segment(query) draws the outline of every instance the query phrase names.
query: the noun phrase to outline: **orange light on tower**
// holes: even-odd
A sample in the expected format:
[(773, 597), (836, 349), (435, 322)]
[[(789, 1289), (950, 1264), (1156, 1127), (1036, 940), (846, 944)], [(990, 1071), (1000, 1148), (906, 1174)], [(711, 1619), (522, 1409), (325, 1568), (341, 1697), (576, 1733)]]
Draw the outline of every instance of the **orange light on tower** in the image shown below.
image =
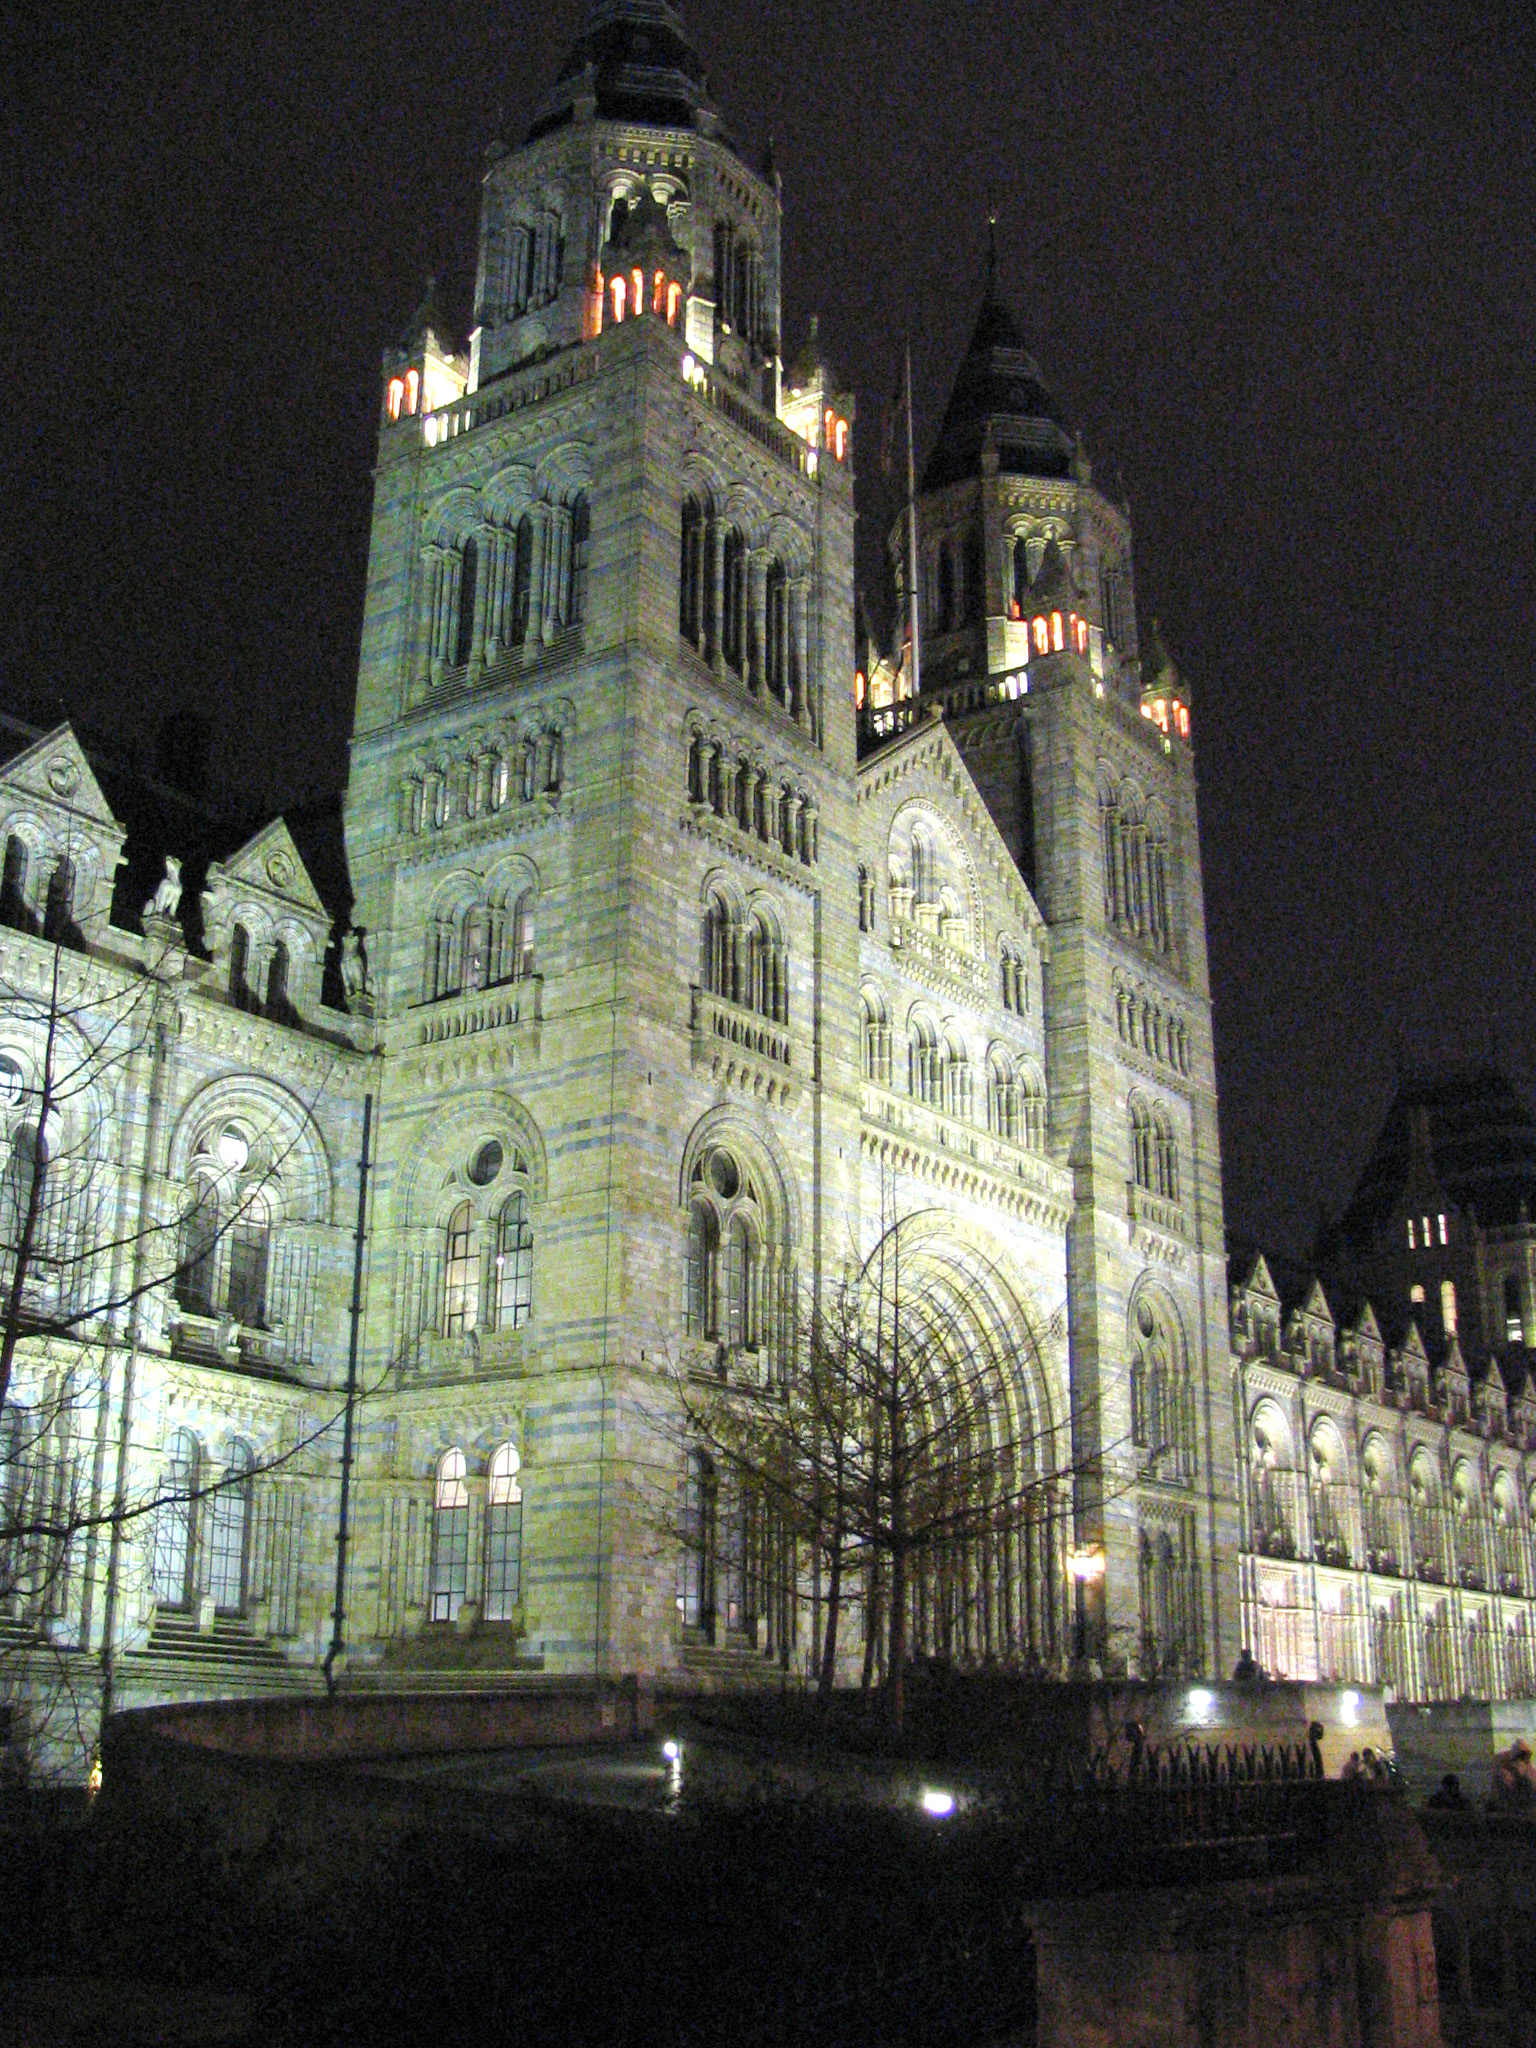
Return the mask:
[(632, 272), (633, 294), (633, 305), (635, 317), (639, 317), (643, 314), (645, 305), (644, 276), (641, 269), (637, 268)]
[(1077, 653), (1082, 654), (1087, 653), (1088, 647), (1089, 626), (1086, 620), (1073, 615), (1073, 632)]
[(595, 288), (590, 300), (590, 327), (589, 338), (594, 339), (601, 335), (604, 322), (605, 290), (605, 277), (599, 266), (595, 271)]
[(399, 421), (404, 402), (405, 388), (403, 378), (394, 378), (389, 382), (387, 404), (388, 416), (391, 422)]
[(413, 416), (417, 413), (420, 375), (416, 369), (412, 368), (406, 371), (406, 411)]
[(1065, 644), (1062, 614), (1054, 612), (1050, 615), (1051, 637), (1051, 643), (1053, 651), (1064, 651)]
[(658, 269), (654, 274), (652, 300), (652, 312), (659, 317), (663, 311), (664, 296), (666, 280), (662, 271)]
[(627, 281), (621, 276), (617, 276), (612, 280), (611, 287), (615, 322), (618, 324), (624, 321), (627, 295)]
[(1049, 635), (1047, 619), (1043, 616), (1037, 616), (1032, 623), (1032, 634), (1035, 651), (1042, 655), (1049, 652)]
[(863, 671), (856, 671), (854, 682), (854, 691), (856, 710), (864, 707), (866, 691), (866, 679)]
[(667, 322), (669, 326), (675, 326), (681, 295), (681, 285), (674, 281), (667, 286)]

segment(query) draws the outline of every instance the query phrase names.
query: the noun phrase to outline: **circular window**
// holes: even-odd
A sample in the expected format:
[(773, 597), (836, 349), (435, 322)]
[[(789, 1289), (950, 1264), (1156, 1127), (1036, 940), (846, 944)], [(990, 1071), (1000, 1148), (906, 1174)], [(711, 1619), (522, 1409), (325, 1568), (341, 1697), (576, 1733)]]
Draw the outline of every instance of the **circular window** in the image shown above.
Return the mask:
[(0, 1055), (0, 1104), (6, 1107), (15, 1106), (25, 1091), (25, 1077), (19, 1062), (7, 1055)]
[(481, 1146), (469, 1167), (469, 1178), (474, 1185), (481, 1187), (487, 1186), (494, 1182), (502, 1169), (504, 1153), (501, 1141), (492, 1139)]
[(249, 1157), (249, 1144), (237, 1127), (229, 1126), (220, 1134), (217, 1148), (220, 1161), (226, 1170), (237, 1173), (243, 1169)]
[(724, 1199), (730, 1199), (737, 1193), (740, 1183), (738, 1170), (734, 1160), (727, 1152), (719, 1151), (711, 1155), (707, 1170), (709, 1183), (717, 1195)]

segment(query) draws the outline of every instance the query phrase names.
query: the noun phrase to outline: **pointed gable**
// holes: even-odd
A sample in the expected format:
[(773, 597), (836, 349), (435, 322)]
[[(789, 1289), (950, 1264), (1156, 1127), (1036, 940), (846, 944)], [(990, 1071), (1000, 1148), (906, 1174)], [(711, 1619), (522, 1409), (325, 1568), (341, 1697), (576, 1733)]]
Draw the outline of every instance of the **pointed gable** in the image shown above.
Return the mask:
[(214, 983), (224, 982), (232, 1002), (282, 1018), (289, 1011), (310, 1015), (320, 1002), (322, 974), (331, 921), (284, 820), (278, 817), (227, 859), (210, 865), (201, 904), (205, 940), (214, 961)]
[(109, 921), (114, 879), (121, 860), (125, 833), (112, 811), (72, 727), (66, 722), (40, 738), (32, 738), (0, 768), (0, 845), (5, 861), (5, 921), (38, 931), (60, 905), (69, 926), (88, 942), (99, 941)]

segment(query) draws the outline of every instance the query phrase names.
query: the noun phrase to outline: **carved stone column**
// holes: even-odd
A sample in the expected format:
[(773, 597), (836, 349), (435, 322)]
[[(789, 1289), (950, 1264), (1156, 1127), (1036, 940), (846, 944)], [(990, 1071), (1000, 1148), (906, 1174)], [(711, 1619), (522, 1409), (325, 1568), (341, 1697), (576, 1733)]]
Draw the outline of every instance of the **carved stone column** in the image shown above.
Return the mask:
[(541, 634), (544, 605), (549, 508), (543, 504), (536, 504), (530, 508), (532, 539), (529, 592), (528, 637)]
[(572, 515), (569, 507), (562, 505), (554, 509), (554, 531), (544, 619), (543, 636), (547, 643), (553, 640), (556, 626), (567, 623), (572, 537)]
[(749, 688), (756, 694), (765, 686), (767, 550), (753, 548), (747, 558), (747, 645), (744, 667)]
[(437, 619), (442, 573), (442, 551), (430, 543), (421, 550), (422, 573), (420, 591), (420, 610), (416, 643), (415, 677), (419, 683), (425, 683), (431, 674), (434, 662), (437, 630)]
[(707, 631), (707, 657), (712, 668), (718, 673), (723, 665), (724, 610), (724, 535), (717, 519), (712, 514), (706, 525), (707, 581), (711, 593)]
[(806, 692), (806, 629), (808, 584), (805, 577), (797, 577), (790, 585), (788, 594), (789, 628), (787, 655), (790, 709), (796, 722), (804, 725), (807, 715)]

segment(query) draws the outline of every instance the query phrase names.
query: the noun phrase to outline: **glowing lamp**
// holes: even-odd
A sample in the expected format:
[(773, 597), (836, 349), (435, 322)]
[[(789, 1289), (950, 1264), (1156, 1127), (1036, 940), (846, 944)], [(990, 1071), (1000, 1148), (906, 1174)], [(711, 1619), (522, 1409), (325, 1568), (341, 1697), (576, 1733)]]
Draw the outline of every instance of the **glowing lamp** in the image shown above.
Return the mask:
[(1106, 1561), (1102, 1550), (1084, 1549), (1069, 1552), (1066, 1561), (1067, 1575), (1076, 1582), (1085, 1585), (1102, 1579), (1105, 1575)]
[(1361, 1700), (1359, 1693), (1354, 1690), (1346, 1690), (1342, 1696), (1340, 1706), (1340, 1718), (1345, 1726), (1354, 1727), (1359, 1724)]
[(951, 1793), (938, 1788), (923, 1788), (920, 1801), (923, 1812), (932, 1818), (941, 1819), (951, 1817), (955, 1810), (955, 1799)]
[(662, 1745), (662, 1754), (666, 1761), (675, 1764), (681, 1761), (682, 1754), (682, 1745), (674, 1739), (669, 1739)]
[(1192, 1719), (1201, 1723), (1208, 1721), (1214, 1713), (1216, 1702), (1214, 1693), (1207, 1688), (1196, 1688), (1191, 1690), (1188, 1699), (1188, 1708)]

